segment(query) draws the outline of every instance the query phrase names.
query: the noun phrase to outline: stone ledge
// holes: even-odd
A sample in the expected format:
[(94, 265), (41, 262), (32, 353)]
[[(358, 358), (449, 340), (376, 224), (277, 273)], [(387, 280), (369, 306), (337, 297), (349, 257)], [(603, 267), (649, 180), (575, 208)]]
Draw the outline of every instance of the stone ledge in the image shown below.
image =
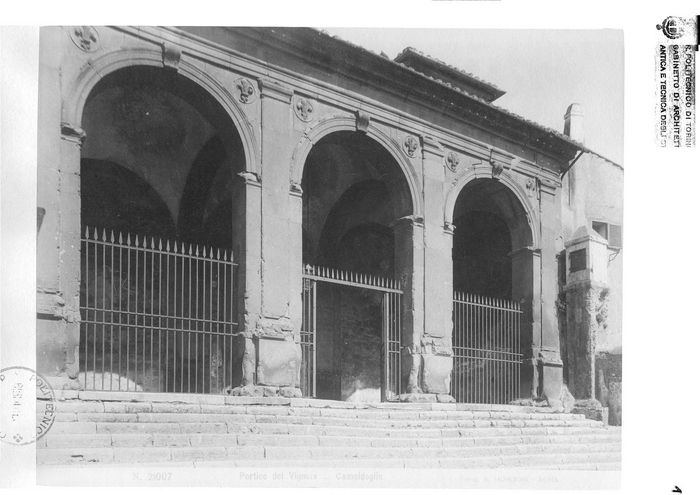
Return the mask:
[(236, 396), (232, 395), (208, 395), (165, 393), (90, 391), (58, 390), (55, 395), (57, 400), (71, 402), (94, 402), (159, 403), (234, 406), (238, 405), (251, 406), (285, 406), (302, 408), (356, 409), (438, 411), (470, 411), (535, 413), (558, 414), (554, 408), (549, 407), (500, 404), (487, 404), (440, 402), (435, 394), (420, 394), (424, 402), (404, 402), (360, 403), (330, 400), (306, 398)]

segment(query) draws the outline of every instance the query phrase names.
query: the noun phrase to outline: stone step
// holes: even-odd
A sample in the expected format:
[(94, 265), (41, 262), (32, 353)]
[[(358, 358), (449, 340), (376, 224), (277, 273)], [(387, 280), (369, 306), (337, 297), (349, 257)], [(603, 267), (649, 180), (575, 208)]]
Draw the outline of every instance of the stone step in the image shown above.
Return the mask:
[(513, 427), (518, 428), (541, 427), (601, 427), (602, 423), (586, 419), (529, 419), (525, 420), (505, 419), (481, 419), (439, 420), (423, 419), (415, 420), (348, 418), (331, 416), (309, 416), (277, 414), (171, 413), (127, 412), (117, 413), (55, 413), (55, 422), (108, 422), (115, 423), (124, 422), (147, 423), (265, 423), (334, 426), (350, 426), (366, 428), (464, 428), (487, 427)]
[(297, 416), (351, 418), (374, 420), (465, 420), (480, 419), (503, 420), (586, 420), (583, 414), (532, 412), (504, 411), (437, 410), (377, 409), (372, 408), (358, 409), (277, 406), (273, 405), (248, 405), (199, 404), (156, 402), (99, 402), (57, 401), (55, 405), (56, 412), (61, 413), (165, 413), (216, 414)]
[(65, 464), (89, 462), (147, 462), (236, 460), (249, 459), (280, 459), (292, 464), (299, 460), (311, 459), (315, 460), (376, 459), (400, 459), (404, 461), (414, 458), (439, 460), (438, 467), (459, 467), (464, 464), (463, 459), (477, 459), (491, 467), (500, 466), (523, 466), (541, 464), (619, 462), (620, 452), (612, 449), (598, 449), (602, 444), (597, 446), (564, 444), (552, 444), (544, 445), (534, 444), (463, 448), (430, 448), (426, 447), (406, 448), (326, 447), (234, 446), (125, 448), (104, 447), (100, 448), (75, 447), (58, 449), (37, 449), (37, 459), (40, 464)]
[(251, 406), (285, 406), (297, 408), (388, 410), (405, 411), (409, 410), (428, 411), (500, 411), (540, 413), (555, 413), (555, 409), (548, 407), (501, 404), (419, 402), (400, 402), (368, 403), (306, 398), (262, 397), (247, 397), (201, 394), (175, 393), (156, 393), (113, 391), (85, 391), (59, 390), (54, 394), (59, 402), (108, 403), (112, 402), (123, 403), (154, 403), (205, 405)]
[(307, 425), (266, 423), (212, 422), (120, 422), (88, 421), (62, 422), (54, 422), (49, 434), (188, 434), (196, 433), (203, 434), (248, 434), (289, 435), (305, 435), (320, 436), (324, 435), (374, 437), (437, 438), (536, 435), (546, 436), (559, 435), (590, 435), (598, 433), (604, 435), (619, 435), (619, 428), (592, 428), (588, 425), (580, 427), (575, 426), (557, 427), (530, 427), (526, 428), (479, 426), (468, 428), (435, 428), (428, 424), (421, 428), (369, 428), (354, 426)]
[(586, 435), (523, 435), (468, 437), (380, 437), (290, 434), (284, 435), (243, 433), (237, 434), (128, 433), (94, 433), (90, 434), (58, 433), (51, 431), (38, 441), (38, 448), (55, 448), (84, 447), (88, 448), (111, 447), (183, 447), (219, 446), (230, 447), (239, 445), (297, 447), (339, 447), (416, 448), (420, 447), (437, 448), (466, 448), (488, 446), (523, 444), (567, 444), (590, 445), (606, 444), (601, 449), (619, 447), (619, 435), (590, 434)]
[(583, 471), (587, 470), (608, 471), (621, 471), (623, 465), (619, 461), (615, 462), (582, 463), (574, 463), (558, 465), (536, 465), (523, 467), (526, 469), (549, 470), (562, 470)]

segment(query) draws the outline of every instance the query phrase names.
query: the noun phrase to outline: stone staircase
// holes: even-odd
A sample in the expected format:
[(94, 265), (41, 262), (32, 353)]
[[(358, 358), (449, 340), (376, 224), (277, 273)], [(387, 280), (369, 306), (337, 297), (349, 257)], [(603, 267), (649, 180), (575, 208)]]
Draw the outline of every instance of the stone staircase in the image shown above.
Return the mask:
[(83, 392), (63, 391), (55, 404), (55, 421), (49, 432), (37, 442), (37, 460), (40, 465), (99, 465), (120, 463), (176, 466), (287, 467), (442, 468), (505, 468), (619, 470), (621, 465), (620, 430), (575, 414), (554, 413), (550, 408), (534, 407), (428, 403), (392, 404), (361, 404), (321, 400), (135, 393)]

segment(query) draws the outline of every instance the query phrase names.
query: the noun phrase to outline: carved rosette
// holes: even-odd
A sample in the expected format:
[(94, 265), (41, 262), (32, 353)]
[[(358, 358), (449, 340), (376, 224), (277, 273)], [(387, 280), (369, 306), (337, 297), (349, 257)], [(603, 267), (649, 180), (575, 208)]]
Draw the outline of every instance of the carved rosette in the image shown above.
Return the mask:
[(407, 156), (412, 158), (416, 156), (419, 146), (418, 140), (414, 137), (409, 135), (404, 138), (403, 143), (403, 149)]
[(93, 52), (97, 49), (97, 45), (99, 38), (97, 30), (91, 26), (78, 26), (71, 29), (70, 33), (71, 39), (76, 46), (82, 50), (88, 52)]
[(301, 121), (306, 122), (310, 122), (314, 115), (314, 108), (312, 104), (305, 98), (301, 97), (296, 100), (294, 106), (294, 110), (295, 114)]
[(235, 93), (237, 98), (241, 103), (246, 104), (252, 103), (256, 98), (257, 94), (254, 86), (249, 80), (244, 78), (240, 78), (234, 82)]
[(456, 172), (459, 165), (461, 159), (460, 155), (450, 150), (445, 157), (445, 164), (452, 172)]

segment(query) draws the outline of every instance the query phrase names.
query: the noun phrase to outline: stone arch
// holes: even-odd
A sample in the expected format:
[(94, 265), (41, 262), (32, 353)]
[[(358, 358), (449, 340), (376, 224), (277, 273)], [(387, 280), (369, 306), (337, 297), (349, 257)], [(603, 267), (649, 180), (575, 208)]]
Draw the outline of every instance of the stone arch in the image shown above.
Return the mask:
[[(539, 229), (535, 227), (540, 223), (538, 213), (531, 203), (525, 190), (511, 177), (504, 172), (498, 180), (503, 185), (511, 192), (517, 201), (528, 224), (529, 235), (516, 236), (513, 240), (513, 250), (526, 247), (538, 248), (540, 244)], [(444, 221), (447, 226), (453, 224), (455, 207), (460, 194), (465, 187), (476, 179), (492, 179), (492, 169), (490, 165), (481, 163), (466, 171), (458, 177), (449, 191), (445, 201)]]
[[(307, 129), (293, 152), (290, 170), (290, 184), (301, 184), (307, 158), (313, 146), (326, 136), (339, 131), (357, 131), (356, 118), (349, 116), (336, 116), (321, 120)], [(371, 122), (366, 131), (366, 135), (383, 146), (399, 166), (407, 183), (411, 198), (413, 215), (423, 217), (423, 205), (419, 178), (410, 161), (403, 153), (398, 143), (382, 130)]]
[[(62, 118), (63, 122), (78, 129), (82, 127), (83, 112), (88, 98), (99, 81), (110, 74), (120, 69), (137, 66), (146, 66), (160, 68), (164, 70), (173, 70), (164, 67), (163, 62), (162, 49), (153, 47), (153, 49), (126, 49), (107, 53), (96, 58), (84, 65), (70, 88), (62, 110), (63, 114)], [(185, 59), (180, 60), (178, 67), (178, 74), (191, 80), (205, 90), (220, 104), (231, 120), (241, 139), (245, 158), (246, 169), (259, 175), (261, 170), (259, 148), (252, 124), (229, 91), (211, 76)]]

